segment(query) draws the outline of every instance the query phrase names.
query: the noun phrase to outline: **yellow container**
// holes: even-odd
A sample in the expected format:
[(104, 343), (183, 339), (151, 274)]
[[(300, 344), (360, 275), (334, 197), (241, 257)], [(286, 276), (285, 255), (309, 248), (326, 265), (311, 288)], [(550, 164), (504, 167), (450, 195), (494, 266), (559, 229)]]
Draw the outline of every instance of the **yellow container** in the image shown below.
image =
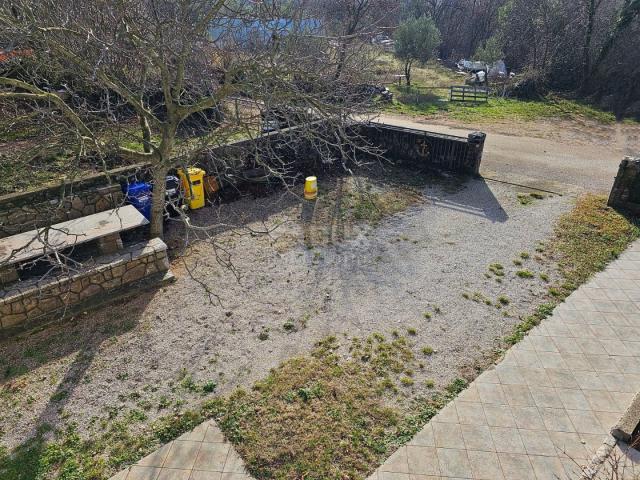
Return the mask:
[(184, 192), (185, 192), (185, 201), (188, 207), (193, 210), (201, 208), (205, 206), (204, 176), (206, 172), (200, 168), (190, 167), (187, 170), (188, 176), (188, 180), (187, 177), (182, 169), (178, 169), (178, 174), (181, 180)]
[(313, 176), (305, 178), (304, 198), (308, 200), (313, 200), (317, 198), (318, 189), (317, 184), (317, 177)]

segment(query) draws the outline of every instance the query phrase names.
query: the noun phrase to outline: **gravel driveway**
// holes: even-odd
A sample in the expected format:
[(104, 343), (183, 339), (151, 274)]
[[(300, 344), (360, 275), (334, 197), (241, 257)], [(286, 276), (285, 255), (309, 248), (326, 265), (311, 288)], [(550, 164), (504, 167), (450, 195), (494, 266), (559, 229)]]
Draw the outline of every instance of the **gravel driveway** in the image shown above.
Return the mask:
[[(196, 382), (216, 381), (218, 394), (239, 386), (249, 386), (286, 358), (308, 352), (317, 341), (329, 335), (352, 338), (379, 332), (385, 335), (415, 329), (410, 338), (417, 355), (427, 345), (435, 350), (415, 377), (412, 396), (426, 391), (425, 380), (433, 379), (438, 387), (465, 373), (493, 350), (523, 314), (541, 302), (546, 288), (540, 278), (522, 279), (514, 274), (518, 268), (553, 274), (552, 267), (534, 259), (536, 245), (550, 236), (555, 219), (572, 206), (570, 196), (552, 196), (523, 205), (518, 202), (516, 187), (480, 179), (451, 179), (430, 182), (422, 189), (424, 200), (374, 226), (359, 226), (343, 242), (322, 246), (304, 246), (299, 200), (281, 192), (258, 200), (244, 199), (224, 208), (223, 215), (243, 219), (256, 228), (283, 223), (271, 236), (239, 235), (231, 231), (219, 236), (240, 276), (240, 280), (216, 262), (210, 245), (194, 246), (186, 261), (176, 260), (172, 268), (179, 280), (166, 288), (142, 294), (44, 330), (0, 343), (0, 362), (17, 373), (9, 380), (3, 380), (0, 411), (1, 442), (10, 448), (29, 437), (39, 423), (75, 419), (81, 432), (92, 432), (96, 418), (145, 406), (150, 419), (167, 413), (167, 405), (185, 408), (200, 402), (203, 396), (180, 383), (187, 374)], [(190, 277), (187, 267), (220, 298), (221, 305), (211, 303), (202, 286)], [(490, 263), (505, 265), (502, 283), (487, 271)], [(511, 263), (523, 251), (532, 255), (521, 268)], [(502, 294), (510, 304), (500, 309), (483, 301), (495, 303)]]

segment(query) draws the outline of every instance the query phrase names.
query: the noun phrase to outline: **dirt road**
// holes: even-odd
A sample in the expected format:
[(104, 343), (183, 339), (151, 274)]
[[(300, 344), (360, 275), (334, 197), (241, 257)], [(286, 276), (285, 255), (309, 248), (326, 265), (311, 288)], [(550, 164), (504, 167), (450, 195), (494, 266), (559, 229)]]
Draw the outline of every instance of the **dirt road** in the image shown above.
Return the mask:
[(584, 124), (559, 120), (512, 124), (475, 125), (463, 128), (447, 124), (433, 124), (431, 120), (384, 114), (377, 121), (404, 127), (426, 129), (434, 132), (465, 136), (471, 131), (477, 129), (488, 133), (481, 169), (481, 173), (508, 180), (515, 175), (545, 181), (553, 181), (579, 187), (590, 191), (605, 192), (610, 190), (620, 162), (625, 155), (639, 154), (640, 150), (640, 127), (620, 124), (608, 126)]

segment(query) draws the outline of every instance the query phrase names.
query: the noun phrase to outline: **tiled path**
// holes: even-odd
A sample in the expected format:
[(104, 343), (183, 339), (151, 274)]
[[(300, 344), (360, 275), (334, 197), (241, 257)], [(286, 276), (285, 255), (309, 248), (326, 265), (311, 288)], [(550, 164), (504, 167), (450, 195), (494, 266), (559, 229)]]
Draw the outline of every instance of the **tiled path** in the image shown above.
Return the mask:
[[(454, 401), (447, 406), (407, 445), (400, 448), (370, 479), (375, 480), (435, 480), (458, 479), (499, 480), (578, 480), (582, 474), (581, 466), (589, 465), (596, 451), (612, 439), (608, 432), (617, 422), (640, 388), (640, 240), (607, 268), (575, 292), (521, 342), (512, 348), (496, 367), (483, 373)], [(119, 480), (239, 480), (252, 478), (244, 473), (241, 460), (222, 436), (213, 422), (207, 422), (115, 477)], [(624, 479), (633, 478), (630, 473), (637, 459), (617, 445), (613, 453), (622, 456), (628, 467)], [(596, 478), (619, 478), (608, 476), (606, 461)]]

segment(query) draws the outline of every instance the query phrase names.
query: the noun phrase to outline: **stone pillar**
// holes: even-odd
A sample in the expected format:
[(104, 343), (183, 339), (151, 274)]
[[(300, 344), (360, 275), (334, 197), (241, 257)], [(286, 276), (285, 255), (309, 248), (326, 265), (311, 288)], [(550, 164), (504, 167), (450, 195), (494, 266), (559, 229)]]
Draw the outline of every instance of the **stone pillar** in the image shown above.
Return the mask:
[(622, 208), (636, 213), (640, 213), (640, 157), (626, 157), (620, 164), (608, 201), (608, 205), (613, 208)]
[(5, 286), (18, 280), (19, 278), (18, 273), (14, 265), (4, 266), (0, 267), (0, 287)]
[(468, 135), (468, 144), (470, 145), (469, 152), (467, 156), (467, 165), (473, 174), (478, 175), (482, 158), (485, 140), (486, 140), (486, 134), (482, 132), (473, 132)]
[(102, 254), (110, 254), (115, 253), (123, 248), (123, 243), (119, 233), (115, 233), (101, 238), (98, 241), (98, 246)]

